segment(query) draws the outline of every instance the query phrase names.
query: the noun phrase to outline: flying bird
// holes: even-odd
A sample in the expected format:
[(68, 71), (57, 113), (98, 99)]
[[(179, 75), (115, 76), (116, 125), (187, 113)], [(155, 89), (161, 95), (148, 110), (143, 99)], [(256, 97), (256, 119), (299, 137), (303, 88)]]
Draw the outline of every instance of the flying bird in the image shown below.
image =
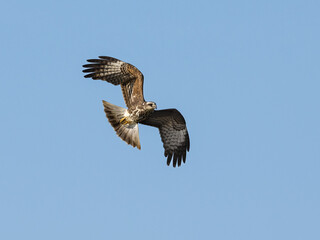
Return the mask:
[(185, 120), (181, 113), (176, 109), (154, 110), (158, 108), (155, 102), (149, 101), (145, 101), (143, 91), (144, 76), (135, 66), (112, 57), (100, 56), (99, 59), (92, 59), (86, 60), (90, 63), (82, 66), (86, 69), (82, 71), (87, 74), (83, 77), (106, 81), (115, 85), (120, 85), (127, 109), (115, 105), (103, 100), (104, 111), (108, 120), (120, 138), (128, 144), (141, 150), (138, 127), (138, 123), (150, 126), (157, 127), (159, 130), (164, 149), (164, 154), (167, 159), (167, 165), (169, 166), (172, 160), (173, 167), (180, 166), (182, 161), (186, 163), (186, 153), (190, 147), (190, 142)]

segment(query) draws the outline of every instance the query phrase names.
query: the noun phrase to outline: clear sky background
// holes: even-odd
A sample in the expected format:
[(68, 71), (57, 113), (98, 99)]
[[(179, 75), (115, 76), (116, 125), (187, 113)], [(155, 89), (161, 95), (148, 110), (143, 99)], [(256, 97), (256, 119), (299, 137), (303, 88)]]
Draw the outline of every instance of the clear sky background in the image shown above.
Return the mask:
[[(168, 239), (217, 239), (221, 240), (320, 239), (320, 69), (320, 30), (320, 1), (108, 1), (3, 1), (0, 8), (1, 32), (1, 74), (0, 101), (1, 112), (0, 141), (0, 240), (37, 240)], [(119, 139), (105, 117), (101, 99), (124, 107), (120, 88), (107, 83), (83, 78), (82, 67), (88, 58), (95, 58), (101, 55), (112, 56), (134, 64), (145, 74), (145, 99), (156, 102), (159, 109), (177, 107), (185, 117), (191, 139), (191, 145), (186, 164), (179, 168), (167, 167), (162, 144), (157, 129), (140, 125), (141, 151), (132, 148)]]

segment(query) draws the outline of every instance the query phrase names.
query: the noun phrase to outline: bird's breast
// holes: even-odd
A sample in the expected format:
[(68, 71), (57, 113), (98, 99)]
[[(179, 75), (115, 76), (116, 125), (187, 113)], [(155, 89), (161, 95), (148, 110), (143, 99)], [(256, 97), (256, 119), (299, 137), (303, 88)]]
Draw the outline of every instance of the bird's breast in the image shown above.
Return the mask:
[(151, 109), (147, 109), (140, 106), (138, 106), (133, 110), (131, 112), (130, 117), (136, 122), (140, 122), (146, 120), (150, 114), (155, 110)]

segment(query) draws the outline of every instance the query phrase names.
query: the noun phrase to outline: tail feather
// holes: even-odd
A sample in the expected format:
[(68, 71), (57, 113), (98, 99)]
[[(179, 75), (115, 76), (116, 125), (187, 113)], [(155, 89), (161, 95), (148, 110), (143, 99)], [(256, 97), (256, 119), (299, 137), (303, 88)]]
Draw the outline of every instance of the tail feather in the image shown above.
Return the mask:
[(108, 120), (116, 132), (119, 137), (128, 144), (138, 148), (139, 149), (141, 149), (140, 141), (139, 136), (138, 124), (137, 123), (129, 124), (122, 125), (120, 122), (121, 119), (126, 116), (127, 112), (128, 111), (124, 108), (114, 105), (103, 100), (104, 110), (108, 119)]

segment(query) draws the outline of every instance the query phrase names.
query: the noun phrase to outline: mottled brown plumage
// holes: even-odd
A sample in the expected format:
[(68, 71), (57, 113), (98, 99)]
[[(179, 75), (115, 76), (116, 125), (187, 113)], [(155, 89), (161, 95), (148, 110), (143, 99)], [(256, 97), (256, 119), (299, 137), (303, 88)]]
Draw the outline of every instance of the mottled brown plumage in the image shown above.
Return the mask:
[(88, 74), (85, 75), (86, 78), (91, 78), (95, 80), (103, 80), (116, 85), (120, 85), (122, 90), (123, 95), (127, 109), (122, 108), (107, 102), (103, 101), (105, 112), (108, 120), (120, 138), (134, 147), (141, 148), (139, 137), (138, 123), (159, 128), (161, 138), (167, 159), (167, 164), (170, 165), (172, 159), (173, 167), (180, 166), (182, 161), (186, 163), (186, 153), (190, 147), (190, 142), (185, 120), (179, 111), (175, 109), (168, 109), (157, 111), (155, 102), (146, 102), (143, 95), (143, 89), (144, 75), (134, 66), (112, 57), (99, 56), (99, 59), (92, 59), (86, 60), (91, 63), (82, 66), (86, 68), (83, 72)]
[(143, 85), (144, 77), (142, 73), (138, 69), (132, 65), (111, 57), (100, 56), (99, 59), (90, 59), (86, 61), (93, 63), (84, 65), (83, 67), (88, 68), (82, 71), (89, 74), (85, 75), (86, 78), (91, 78), (95, 80), (102, 80), (106, 81), (115, 85), (121, 85), (123, 96), (128, 109), (134, 108), (135, 106), (140, 105), (145, 102), (143, 94)]

